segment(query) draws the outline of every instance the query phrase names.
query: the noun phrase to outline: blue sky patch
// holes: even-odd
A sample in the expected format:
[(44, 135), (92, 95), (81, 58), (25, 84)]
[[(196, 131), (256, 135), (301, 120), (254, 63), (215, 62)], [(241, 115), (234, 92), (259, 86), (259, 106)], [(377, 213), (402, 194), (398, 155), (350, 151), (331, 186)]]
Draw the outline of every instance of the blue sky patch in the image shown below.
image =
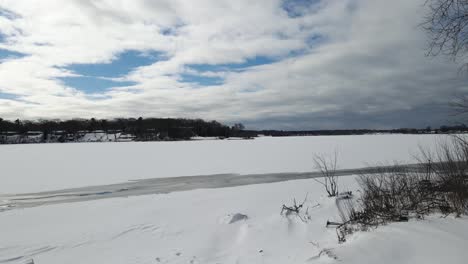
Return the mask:
[(116, 59), (109, 63), (93, 64), (72, 64), (65, 67), (64, 68), (82, 76), (95, 77), (101, 77), (114, 78), (121, 77), (127, 74), (136, 68), (141, 66), (145, 66), (150, 65), (159, 60), (163, 60), (162, 54), (157, 52), (150, 52), (146, 53), (134, 50), (130, 50), (119, 54)]
[[(7, 59), (11, 59), (18, 58), (26, 56), (25, 54), (21, 53), (0, 48), (0, 63), (3, 60)], [(1, 42), (1, 38), (0, 40)]]
[(0, 92), (0, 99), (2, 99), (15, 100), (19, 98), (19, 96), (14, 94), (8, 93)]
[(134, 82), (125, 81), (119, 82), (121, 81), (116, 81), (95, 77), (83, 76), (78, 77), (62, 77), (57, 79), (61, 80), (66, 86), (72, 87), (81, 91), (88, 93), (96, 93), (105, 91), (110, 88), (117, 87), (131, 86), (137, 84)]
[(81, 76), (73, 77), (63, 77), (59, 79), (69, 86), (87, 93), (96, 93), (101, 92), (113, 87), (118, 87), (131, 86), (136, 84), (135, 82), (125, 81), (117, 81), (107, 79), (109, 78), (118, 78), (124, 76), (133, 70), (138, 67), (150, 65), (159, 60), (164, 59), (162, 53), (156, 52), (142, 52), (134, 50), (131, 50), (120, 53), (117, 58), (109, 63), (89, 64), (71, 64), (63, 68)]
[(0, 16), (4, 17), (10, 20), (13, 20), (19, 18), (21, 17), (17, 14), (7, 9), (0, 7)]
[[(278, 61), (278, 58), (273, 58), (265, 56), (259, 56), (250, 58), (241, 63), (215, 64), (217, 65), (209, 64), (190, 64), (186, 66), (191, 69), (201, 73), (206, 72), (216, 72), (233, 71), (238, 72), (250, 67), (258, 66), (263, 65), (270, 64)], [(224, 83), (224, 78), (220, 77), (204, 76), (191, 73), (180, 74), (179, 82), (195, 83), (202, 86), (207, 86), (220, 85)]]
[(210, 86), (219, 85), (223, 84), (224, 80), (223, 78), (219, 77), (211, 77), (203, 76), (188, 74), (181, 74), (180, 77), (179, 81), (181, 82), (190, 83), (194, 83), (203, 86)]
[(289, 17), (294, 18), (303, 16), (309, 7), (320, 2), (320, 0), (283, 0), (282, 7), (287, 13)]
[(306, 42), (308, 45), (309, 46), (315, 46), (324, 42), (325, 42), (325, 37), (322, 35), (315, 34), (308, 37), (307, 36)]
[(256, 56), (258, 57), (251, 58), (242, 63), (220, 64), (215, 65), (207, 64), (192, 64), (186, 65), (192, 69), (201, 72), (212, 72), (233, 71), (237, 71), (241, 70), (245, 68), (256, 66), (269, 64), (274, 62), (278, 60), (268, 57), (264, 56)]

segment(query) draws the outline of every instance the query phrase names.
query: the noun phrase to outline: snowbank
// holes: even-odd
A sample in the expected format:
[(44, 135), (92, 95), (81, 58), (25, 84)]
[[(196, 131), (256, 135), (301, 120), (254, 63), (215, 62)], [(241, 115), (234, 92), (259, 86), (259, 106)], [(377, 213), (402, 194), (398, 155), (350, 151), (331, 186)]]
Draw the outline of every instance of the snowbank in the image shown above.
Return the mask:
[(348, 264), (378, 263), (387, 264), (395, 263), (402, 264), (414, 264), (467, 263), (468, 257), (468, 217), (456, 219), (452, 217), (444, 218), (440, 216), (432, 216), (423, 221), (411, 221), (407, 223), (394, 223), (387, 226), (383, 226), (369, 232), (364, 232), (358, 233), (353, 236), (345, 243), (336, 248), (334, 253), (344, 262)]

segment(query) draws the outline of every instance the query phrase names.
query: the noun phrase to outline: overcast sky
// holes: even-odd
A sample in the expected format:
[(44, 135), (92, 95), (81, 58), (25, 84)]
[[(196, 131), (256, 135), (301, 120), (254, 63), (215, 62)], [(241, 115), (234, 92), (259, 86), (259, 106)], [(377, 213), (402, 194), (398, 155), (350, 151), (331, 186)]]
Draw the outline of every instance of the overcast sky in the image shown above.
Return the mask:
[(0, 116), (7, 119), (65, 118), (155, 117), (178, 117), (212, 119), (228, 123), (243, 122), (249, 128), (303, 129), (421, 127), (448, 124), (453, 121), (447, 106), (452, 96), (467, 93), (466, 77), (458, 72), (459, 66), (445, 57), (426, 57), (427, 37), (419, 26), (425, 14), (422, 0), (179, 0), (0, 0)]

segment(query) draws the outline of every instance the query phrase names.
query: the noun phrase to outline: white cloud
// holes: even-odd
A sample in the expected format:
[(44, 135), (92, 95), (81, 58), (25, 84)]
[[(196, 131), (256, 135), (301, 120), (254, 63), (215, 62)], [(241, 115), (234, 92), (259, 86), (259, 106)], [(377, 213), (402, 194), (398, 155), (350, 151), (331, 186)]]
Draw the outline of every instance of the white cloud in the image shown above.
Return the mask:
[[(240, 1), (205, 0), (201, 1), (139, 0), (87, 0), (43, 0), (38, 2), (11, 0), (0, 0), (0, 6), (19, 15), (16, 19), (10, 19), (0, 16), (0, 32), (7, 36), (7, 42), (0, 43), (0, 47), (26, 54), (26, 57), (5, 60), (0, 65), (0, 92), (18, 94), (19, 100), (0, 99), (0, 116), (7, 118), (152, 116), (198, 117), (230, 122), (243, 121), (256, 127), (307, 128), (403, 126), (412, 122), (418, 125), (426, 123), (443, 122), (440, 115), (433, 119), (428, 115), (416, 115), (410, 120), (389, 119), (388, 123), (375, 121), (377, 116), (383, 119), (402, 112), (406, 113), (435, 104), (443, 104), (455, 93), (466, 92), (466, 78), (457, 75), (457, 66), (442, 58), (428, 58), (424, 55), (425, 37), (418, 25), (422, 18), (424, 1), (346, 0), (323, 1), (301, 11), (302, 16), (289, 17), (280, 0)], [(79, 63), (110, 63), (124, 50), (157, 51), (166, 54), (166, 59), (147, 66), (137, 68), (121, 79), (138, 82), (134, 87), (117, 88), (91, 96), (67, 86), (56, 78), (73, 75), (62, 66)], [(271, 56), (279, 60), (270, 64), (251, 67), (242, 71), (198, 72), (202, 77), (225, 77), (224, 84), (206, 87), (180, 81), (180, 73), (198, 74), (195, 70), (187, 68), (187, 64), (219, 64), (240, 63), (257, 56)], [(315, 35), (320, 39), (309, 41)]]

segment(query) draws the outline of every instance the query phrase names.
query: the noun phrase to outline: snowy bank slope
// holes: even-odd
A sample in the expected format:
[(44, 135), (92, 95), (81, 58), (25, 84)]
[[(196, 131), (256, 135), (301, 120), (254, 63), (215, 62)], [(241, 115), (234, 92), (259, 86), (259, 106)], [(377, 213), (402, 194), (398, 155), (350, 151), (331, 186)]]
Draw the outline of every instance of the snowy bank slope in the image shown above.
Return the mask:
[(26, 193), (86, 186), (118, 183), (137, 179), (231, 173), (248, 174), (264, 173), (305, 172), (314, 170), (311, 160), (315, 153), (332, 153), (335, 149), (339, 151), (339, 167), (343, 169), (366, 167), (369, 163), (398, 161), (409, 162), (413, 161), (412, 155), (417, 152), (419, 144), (427, 147), (443, 136), (431, 135), (365, 135), (361, 136), (326, 136), (310, 137), (260, 138), (253, 140), (247, 140), (159, 142), (99, 143), (16, 145), (0, 145), (0, 155), (2, 168), (0, 193)]
[[(166, 194), (111, 199), (37, 207), (0, 213), (0, 263), (26, 263), (32, 258), (36, 264), (95, 264), (110, 263), (114, 264), (185, 263), (249, 263), (287, 264), (292, 263), (399, 263), (423, 264), (440, 263), (442, 258), (452, 264), (466, 263), (468, 239), (468, 219), (434, 218), (427, 221), (395, 224), (380, 228), (370, 233), (360, 233), (353, 236), (344, 245), (337, 244), (335, 230), (325, 228), (326, 220), (339, 220), (334, 200), (325, 196), (321, 187), (314, 179), (216, 189), (206, 189)], [(307, 195), (311, 220), (306, 223), (295, 217), (286, 218), (280, 215), (281, 204), (291, 204), (293, 198), (301, 200)], [(354, 191), (357, 187), (353, 177), (342, 177), (341, 188)], [(247, 214), (248, 219), (229, 224), (235, 213)], [(325, 249), (330, 249), (329, 254), (318, 254)], [(449, 254), (445, 259), (439, 254)]]
[(445, 218), (438, 216), (432, 216), (423, 221), (412, 221), (408, 223), (395, 223), (367, 232), (355, 234), (348, 242), (337, 247), (334, 253), (347, 264), (380, 263), (416, 264), (457, 263), (468, 263), (468, 217), (456, 219), (449, 217)]

